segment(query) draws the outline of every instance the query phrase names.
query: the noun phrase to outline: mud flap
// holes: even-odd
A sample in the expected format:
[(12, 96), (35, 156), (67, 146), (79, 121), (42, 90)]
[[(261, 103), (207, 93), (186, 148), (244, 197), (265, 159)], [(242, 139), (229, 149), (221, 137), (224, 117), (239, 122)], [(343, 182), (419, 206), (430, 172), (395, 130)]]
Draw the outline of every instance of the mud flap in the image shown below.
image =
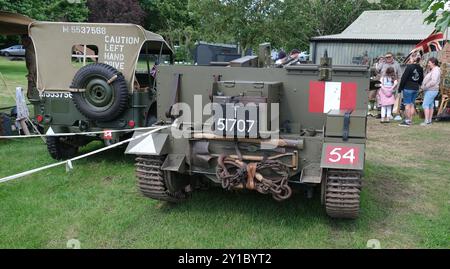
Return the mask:
[(164, 162), (161, 167), (161, 169), (165, 175), (165, 180), (166, 186), (170, 192), (174, 192), (173, 193), (181, 191), (186, 190), (186, 188), (190, 183), (190, 179), (187, 175), (183, 174), (186, 170), (185, 159), (186, 161), (185, 154), (168, 154)]
[(364, 170), (365, 154), (365, 144), (337, 143), (324, 143), (322, 150), (321, 164), (321, 168), (343, 169), (358, 170)]
[(303, 183), (320, 184), (322, 180), (322, 170), (319, 163), (313, 163), (304, 167), (301, 172), (300, 178), (300, 182)]
[(184, 154), (168, 154), (161, 168), (161, 170), (176, 172), (180, 173), (184, 173), (186, 169), (185, 164), (185, 162), (186, 158)]
[[(125, 154), (144, 155), (154, 155), (158, 156), (162, 155), (167, 154), (167, 149), (166, 145), (168, 141), (168, 134), (162, 133), (153, 133), (138, 139), (131, 141), (128, 145)], [(134, 138), (140, 135), (144, 134), (149, 131), (136, 131), (133, 135)]]

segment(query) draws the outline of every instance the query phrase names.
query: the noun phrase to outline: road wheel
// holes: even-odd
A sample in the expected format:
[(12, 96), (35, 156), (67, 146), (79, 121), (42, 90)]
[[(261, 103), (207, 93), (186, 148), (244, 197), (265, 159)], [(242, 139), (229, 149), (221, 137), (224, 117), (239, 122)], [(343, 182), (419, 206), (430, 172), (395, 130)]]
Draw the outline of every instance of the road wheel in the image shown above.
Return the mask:
[(8, 52), (4, 52), (3, 56), (6, 57), (10, 57), (10, 53)]
[(64, 137), (50, 136), (46, 138), (47, 142), (47, 147), (48, 151), (53, 159), (58, 160), (64, 160), (69, 159), (75, 157), (78, 153), (78, 147), (70, 144), (68, 142), (69, 137)]
[(112, 67), (105, 64), (100, 63), (96, 64), (93, 64), (82, 67), (76, 74), (73, 80), (71, 87), (75, 89), (84, 89), (84, 92), (78, 92), (73, 94), (73, 100), (78, 110), (89, 119), (104, 122), (110, 121), (115, 119), (123, 113), (128, 108), (128, 88), (125, 79), (122, 74)]

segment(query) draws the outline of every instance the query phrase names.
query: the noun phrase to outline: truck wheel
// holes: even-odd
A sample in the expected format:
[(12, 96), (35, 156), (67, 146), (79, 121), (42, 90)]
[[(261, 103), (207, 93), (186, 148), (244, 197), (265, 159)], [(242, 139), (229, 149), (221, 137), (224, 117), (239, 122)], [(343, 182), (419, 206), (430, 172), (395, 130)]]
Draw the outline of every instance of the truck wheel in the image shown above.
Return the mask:
[(73, 94), (73, 100), (78, 110), (89, 119), (104, 122), (110, 121), (115, 119), (124, 112), (128, 105), (128, 88), (125, 79), (122, 74), (112, 67), (108, 65), (100, 63), (92, 64), (82, 67), (76, 74), (72, 83), (71, 88), (78, 89), (84, 89), (84, 92), (78, 92)]
[(72, 158), (76, 156), (78, 152), (78, 147), (64, 142), (64, 139), (68, 138), (66, 137), (61, 137), (51, 136), (46, 138), (48, 151), (53, 159), (58, 160), (64, 160)]
[(145, 197), (157, 200), (175, 203), (185, 201), (188, 197), (187, 193), (183, 190), (174, 191), (170, 191), (169, 187), (177, 174), (173, 172), (160, 170), (164, 160), (161, 156), (141, 156), (136, 159), (136, 168), (137, 184), (140, 191)]
[(362, 186), (361, 177), (361, 173), (357, 171), (345, 170), (328, 170), (326, 176), (326, 184), (324, 184), (325, 205), (327, 214), (332, 218), (351, 219), (358, 219), (360, 207), (360, 194)]

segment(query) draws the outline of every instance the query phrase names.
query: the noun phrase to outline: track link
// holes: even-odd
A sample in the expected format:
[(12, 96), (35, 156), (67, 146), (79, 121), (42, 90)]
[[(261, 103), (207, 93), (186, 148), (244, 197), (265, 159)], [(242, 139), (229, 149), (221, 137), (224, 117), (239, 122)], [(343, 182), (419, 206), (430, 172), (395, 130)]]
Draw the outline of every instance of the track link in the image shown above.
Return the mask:
[(355, 219), (359, 216), (360, 204), (360, 194), (362, 186), (361, 173), (357, 171), (341, 170), (329, 170), (327, 173), (325, 199), (325, 205), (327, 214), (332, 218)]
[(160, 156), (141, 156), (136, 159), (136, 167), (137, 185), (140, 191), (145, 197), (157, 200), (175, 203), (184, 201), (187, 197), (186, 193), (181, 191), (176, 193), (171, 193), (167, 188), (166, 182), (166, 178), (170, 172), (164, 172), (161, 168), (164, 159)]

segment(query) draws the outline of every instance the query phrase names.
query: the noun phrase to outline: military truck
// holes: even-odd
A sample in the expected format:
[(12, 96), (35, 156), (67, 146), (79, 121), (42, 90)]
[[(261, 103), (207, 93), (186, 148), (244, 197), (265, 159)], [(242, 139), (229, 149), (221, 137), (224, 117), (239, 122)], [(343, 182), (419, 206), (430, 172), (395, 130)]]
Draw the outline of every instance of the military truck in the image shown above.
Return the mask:
[(137, 139), (128, 144), (126, 153), (136, 155), (136, 168), (137, 184), (142, 194), (149, 198), (169, 202), (182, 202), (189, 198), (192, 192), (208, 183), (229, 190), (254, 191), (271, 196), (277, 201), (283, 201), (291, 197), (302, 186), (306, 188), (308, 197), (312, 197), (315, 189), (320, 188), (321, 200), (329, 217), (357, 219), (360, 209), (360, 196), (365, 158), (367, 111), (367, 89), (370, 79), (369, 66), (332, 66), (332, 60), (325, 55), (320, 65), (292, 65), (277, 69), (266, 65), (261, 68), (243, 67), (165, 66), (158, 68), (156, 87), (157, 121), (155, 125), (171, 125), (171, 127), (146, 136), (144, 131), (136, 131), (134, 135)]
[[(124, 24), (68, 23), (35, 21), (30, 23), (28, 33), (33, 42), (36, 55), (37, 79), (37, 89), (30, 100), (33, 104), (36, 118), (48, 133), (67, 133), (100, 132), (104, 130), (121, 130), (149, 126), (156, 121), (156, 95), (154, 75), (158, 63), (172, 63), (173, 51), (160, 35), (147, 31), (138, 25)], [(132, 133), (113, 133), (111, 137), (97, 134), (93, 135), (51, 136), (47, 137), (48, 152), (54, 159), (67, 159), (76, 155), (79, 147), (95, 140), (103, 140), (107, 144), (115, 143), (129, 137)]]

